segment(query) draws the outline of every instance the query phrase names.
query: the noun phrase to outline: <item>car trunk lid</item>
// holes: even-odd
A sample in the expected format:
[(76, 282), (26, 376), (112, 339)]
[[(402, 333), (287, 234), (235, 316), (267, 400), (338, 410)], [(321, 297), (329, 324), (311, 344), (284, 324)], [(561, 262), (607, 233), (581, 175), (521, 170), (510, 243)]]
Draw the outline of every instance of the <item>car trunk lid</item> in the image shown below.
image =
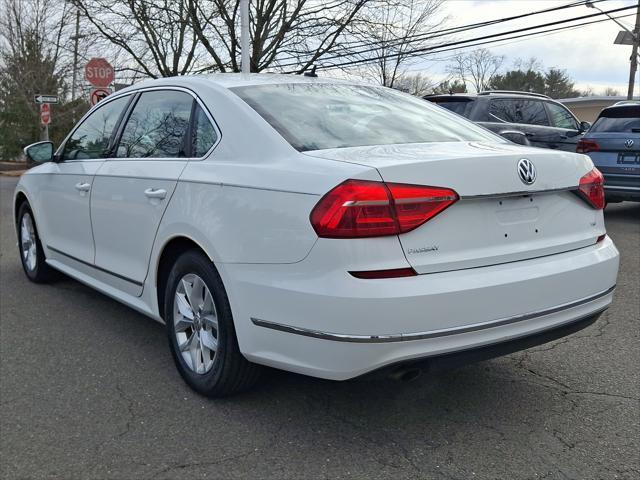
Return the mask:
[[(387, 182), (445, 187), (454, 189), (461, 198), (457, 203), (419, 227), (398, 237), (407, 260), (418, 273), (431, 273), (498, 264), (558, 253), (590, 245), (605, 231), (601, 212), (593, 209), (574, 193), (581, 177), (593, 168), (587, 157), (570, 153), (522, 147), (504, 143), (444, 142), (438, 143), (345, 148), (307, 152), (308, 155), (367, 165), (377, 169), (382, 179)], [(532, 162), (537, 174), (534, 184), (526, 185), (518, 176), (518, 163), (524, 157)]]

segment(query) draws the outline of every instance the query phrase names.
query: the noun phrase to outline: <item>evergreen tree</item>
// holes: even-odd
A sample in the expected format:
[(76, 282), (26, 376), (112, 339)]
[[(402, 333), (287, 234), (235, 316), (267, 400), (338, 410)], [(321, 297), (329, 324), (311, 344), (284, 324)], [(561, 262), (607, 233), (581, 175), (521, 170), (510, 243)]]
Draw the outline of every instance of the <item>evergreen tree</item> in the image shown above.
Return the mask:
[(433, 94), (439, 94), (462, 93), (467, 93), (467, 89), (465, 84), (459, 80), (455, 79), (454, 81), (446, 80), (442, 82), (437, 86), (433, 88)]
[(539, 93), (545, 93), (545, 76), (539, 72), (530, 69), (526, 71), (520, 70), (511, 70), (501, 74), (495, 75), (490, 82), (490, 88), (493, 90), (504, 90), (519, 91)]
[(576, 97), (581, 94), (574, 88), (574, 84), (567, 75), (566, 71), (555, 68), (551, 68), (545, 75), (545, 89), (544, 93), (552, 98), (567, 98)]

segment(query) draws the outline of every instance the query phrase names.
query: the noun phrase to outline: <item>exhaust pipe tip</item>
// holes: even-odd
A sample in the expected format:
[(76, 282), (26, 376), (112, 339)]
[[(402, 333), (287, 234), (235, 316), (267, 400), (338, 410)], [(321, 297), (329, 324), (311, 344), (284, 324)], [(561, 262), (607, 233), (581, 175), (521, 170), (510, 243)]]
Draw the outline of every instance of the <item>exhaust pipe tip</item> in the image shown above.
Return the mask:
[(407, 383), (416, 380), (422, 374), (422, 370), (418, 368), (404, 368), (402, 367), (397, 369), (388, 376), (394, 380)]

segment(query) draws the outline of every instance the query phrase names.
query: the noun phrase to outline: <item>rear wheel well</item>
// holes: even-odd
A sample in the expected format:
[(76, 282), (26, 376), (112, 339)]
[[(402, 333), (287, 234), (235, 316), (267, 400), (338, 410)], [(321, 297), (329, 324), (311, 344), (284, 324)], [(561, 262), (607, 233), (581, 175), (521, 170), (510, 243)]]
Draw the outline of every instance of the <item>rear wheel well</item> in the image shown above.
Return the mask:
[(198, 250), (206, 254), (200, 246), (192, 240), (185, 237), (176, 237), (169, 241), (164, 247), (159, 258), (157, 270), (156, 284), (158, 305), (160, 316), (164, 319), (164, 308), (166, 284), (168, 277), (177, 257), (183, 253), (190, 250)]

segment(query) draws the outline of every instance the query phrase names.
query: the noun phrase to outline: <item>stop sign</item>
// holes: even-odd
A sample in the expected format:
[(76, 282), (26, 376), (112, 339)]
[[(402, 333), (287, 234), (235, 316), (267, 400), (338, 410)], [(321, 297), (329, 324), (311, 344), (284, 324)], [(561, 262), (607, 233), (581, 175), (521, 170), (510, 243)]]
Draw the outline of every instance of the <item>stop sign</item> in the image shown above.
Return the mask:
[(107, 87), (114, 79), (114, 70), (110, 63), (105, 58), (93, 58), (85, 65), (85, 79), (92, 85), (96, 87)]
[(42, 103), (40, 106), (40, 117), (42, 125), (48, 125), (50, 122), (51, 118), (50, 109), (50, 105), (47, 103)]

